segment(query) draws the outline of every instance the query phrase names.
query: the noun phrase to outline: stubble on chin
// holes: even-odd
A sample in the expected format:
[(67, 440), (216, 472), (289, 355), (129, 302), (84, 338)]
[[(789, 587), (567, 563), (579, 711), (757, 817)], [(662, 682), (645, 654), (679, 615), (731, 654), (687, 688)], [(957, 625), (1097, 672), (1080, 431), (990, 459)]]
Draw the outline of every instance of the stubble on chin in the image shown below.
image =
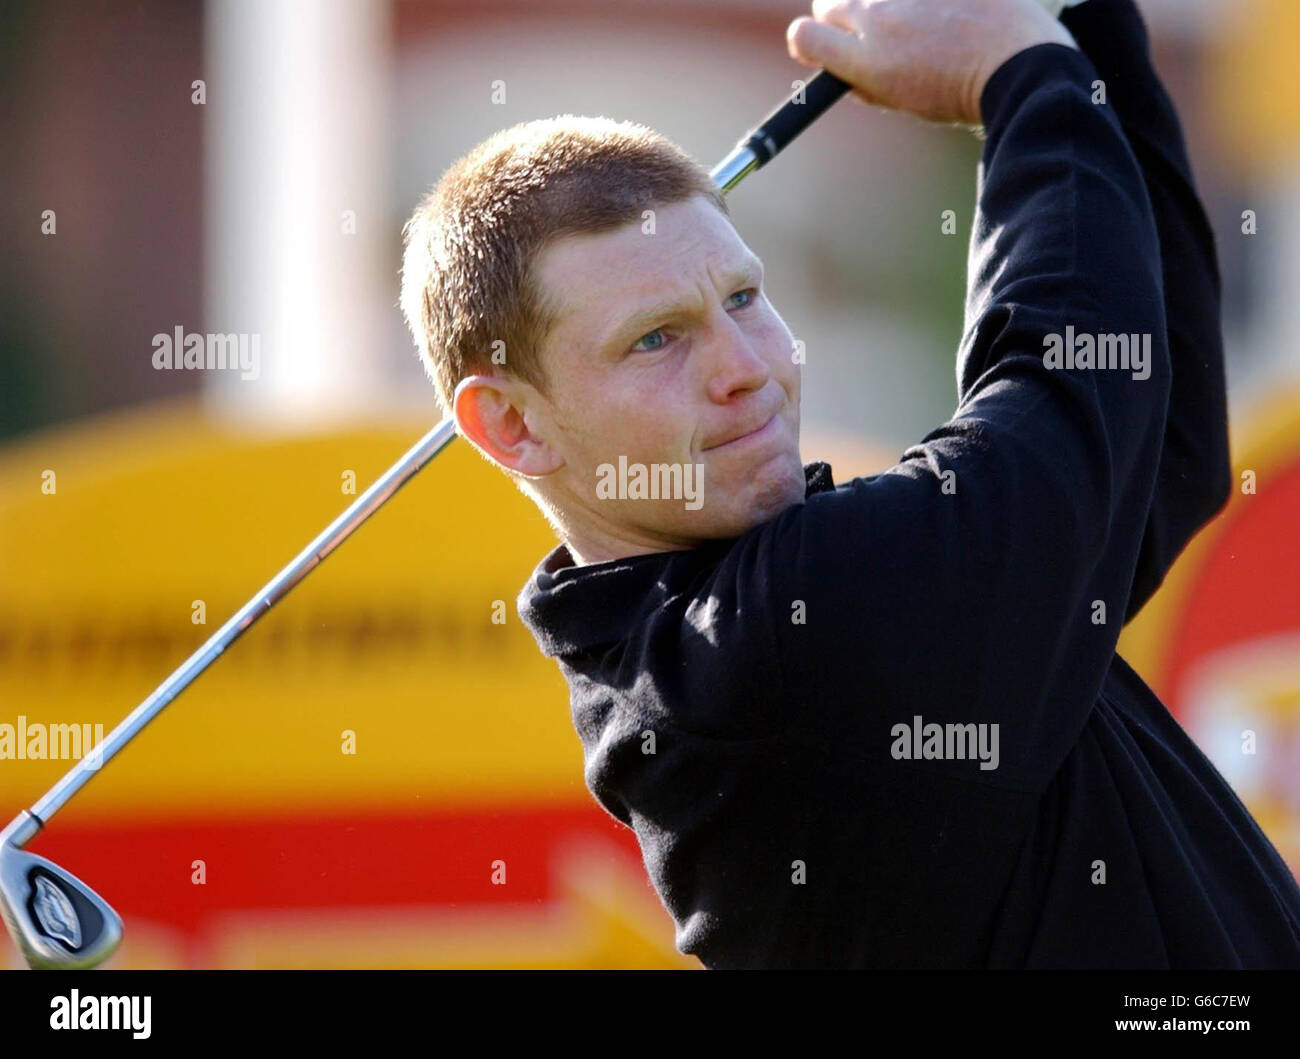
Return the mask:
[(803, 501), (806, 495), (806, 480), (802, 466), (796, 457), (789, 461), (781, 473), (761, 480), (758, 487), (759, 501), (768, 513), (766, 517), (771, 518), (788, 508)]
[(739, 493), (740, 504), (736, 516), (733, 536), (737, 536), (773, 518), (804, 500), (806, 493), (805, 478), (802, 467), (796, 463), (793, 468), (784, 467), (779, 471), (774, 469), (742, 484)]

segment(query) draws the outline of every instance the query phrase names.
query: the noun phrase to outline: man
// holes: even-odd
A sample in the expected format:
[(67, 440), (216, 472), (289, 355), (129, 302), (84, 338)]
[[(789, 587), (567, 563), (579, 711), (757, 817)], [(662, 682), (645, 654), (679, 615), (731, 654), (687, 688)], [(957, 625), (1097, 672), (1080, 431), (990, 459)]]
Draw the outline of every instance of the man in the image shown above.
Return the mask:
[(710, 967), (1300, 967), (1300, 891), (1286, 865), (1219, 774), (1115, 649), (1121, 625), (1150, 597), (1191, 535), (1223, 506), (1230, 490), (1216, 255), (1172, 107), (1151, 66), (1144, 25), (1130, 0), (1088, 0), (1057, 23), (1031, 0), (818, 2), (787, 34), (792, 56), (841, 76), (868, 102), (984, 129), (956, 413), (883, 473), (834, 486), (827, 464), (799, 465), (799, 374), (791, 335), (764, 292), (761, 265), (737, 235), (704, 170), (647, 130), (579, 119), (534, 123), (500, 133), (450, 170), (410, 223), (402, 300), (426, 364), (461, 433), (535, 498), (563, 539), (519, 594), (520, 615), (567, 677), (590, 790), (612, 815), (635, 830), (652, 881), (677, 926), (677, 946)]

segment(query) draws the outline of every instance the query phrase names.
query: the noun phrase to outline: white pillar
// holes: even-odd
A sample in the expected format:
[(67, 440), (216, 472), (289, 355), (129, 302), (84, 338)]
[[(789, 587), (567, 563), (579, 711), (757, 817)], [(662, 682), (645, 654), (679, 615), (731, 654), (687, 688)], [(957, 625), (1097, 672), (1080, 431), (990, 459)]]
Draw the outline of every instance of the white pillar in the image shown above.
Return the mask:
[[(389, 3), (373, 0), (209, 0), (206, 19), (205, 266), (205, 328), (207, 332), (260, 334), (260, 375), (250, 382), (234, 371), (205, 371), (204, 403), (212, 413), (260, 428), (296, 429), (371, 412), (382, 400), (382, 340), (392, 332), (385, 319), (396, 298), (396, 271), (387, 230)], [(346, 210), (355, 218), (355, 234), (345, 233)]]

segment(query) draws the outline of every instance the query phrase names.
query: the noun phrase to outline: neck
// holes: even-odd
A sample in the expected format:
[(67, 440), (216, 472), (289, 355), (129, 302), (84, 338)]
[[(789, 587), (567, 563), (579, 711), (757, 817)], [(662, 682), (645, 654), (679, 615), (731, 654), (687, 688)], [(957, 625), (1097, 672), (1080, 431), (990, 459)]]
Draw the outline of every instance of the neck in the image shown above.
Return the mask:
[(588, 531), (582, 532), (575, 529), (565, 533), (564, 544), (578, 567), (632, 556), (687, 549), (695, 546), (695, 542), (669, 542), (651, 538), (631, 539)]

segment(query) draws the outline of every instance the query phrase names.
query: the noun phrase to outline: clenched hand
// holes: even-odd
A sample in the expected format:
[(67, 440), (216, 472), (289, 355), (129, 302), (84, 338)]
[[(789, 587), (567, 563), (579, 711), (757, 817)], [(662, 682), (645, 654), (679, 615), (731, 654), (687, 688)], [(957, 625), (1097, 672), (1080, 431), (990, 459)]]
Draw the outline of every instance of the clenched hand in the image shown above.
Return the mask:
[(852, 91), (866, 102), (911, 113), (932, 121), (982, 125), (979, 102), (987, 80), (1004, 62), (1022, 50), (1045, 42), (1077, 47), (1069, 32), (1035, 0), (812, 0), (812, 17), (795, 18), (786, 32), (789, 55), (808, 66), (823, 67), (850, 84)]

